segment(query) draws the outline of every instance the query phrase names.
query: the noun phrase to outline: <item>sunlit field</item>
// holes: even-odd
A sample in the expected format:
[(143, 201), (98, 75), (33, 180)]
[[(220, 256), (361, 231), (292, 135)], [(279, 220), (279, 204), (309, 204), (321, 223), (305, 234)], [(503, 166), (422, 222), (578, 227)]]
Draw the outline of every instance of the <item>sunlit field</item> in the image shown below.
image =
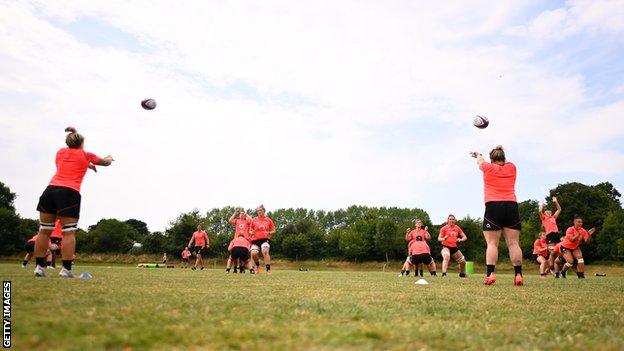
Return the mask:
[(88, 350), (111, 349), (136, 350), (154, 349), (315, 350), (335, 349), (368, 350), (525, 350), (529, 349), (570, 350), (623, 350), (624, 346), (624, 280), (619, 269), (607, 269), (607, 278), (589, 274), (587, 279), (541, 279), (532, 273), (526, 275), (526, 286), (513, 287), (511, 275), (500, 274), (494, 286), (486, 287), (481, 284), (481, 273), (462, 280), (454, 273), (445, 279), (425, 277), (431, 285), (415, 285), (415, 277), (403, 278), (392, 272), (274, 270), (273, 275), (226, 274), (221, 270), (144, 269), (127, 266), (76, 266), (76, 273), (89, 272), (94, 276), (88, 280), (59, 278), (56, 271), (48, 270), (48, 278), (36, 279), (31, 275), (32, 265), (23, 270), (16, 264), (0, 264), (0, 276), (13, 282), (13, 347), (17, 350)]

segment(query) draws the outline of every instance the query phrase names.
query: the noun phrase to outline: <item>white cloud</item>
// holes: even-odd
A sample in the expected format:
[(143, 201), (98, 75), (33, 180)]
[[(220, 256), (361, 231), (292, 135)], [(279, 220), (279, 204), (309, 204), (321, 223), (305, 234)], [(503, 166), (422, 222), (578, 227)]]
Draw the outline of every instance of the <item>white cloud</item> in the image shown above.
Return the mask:
[[(145, 2), (53, 2), (0, 4), (0, 98), (5, 111), (0, 119), (2, 145), (7, 148), (0, 161), (10, 166), (1, 175), (19, 195), (18, 208), (25, 216), (34, 216), (36, 200), (53, 171), (52, 155), (62, 144), (62, 128), (71, 123), (87, 136), (87, 148), (100, 154), (112, 153), (118, 162), (85, 180), (83, 223), (90, 224), (102, 217), (132, 217), (147, 220), (152, 229), (161, 229), (181, 211), (231, 204), (253, 206), (261, 202), (271, 207), (335, 208), (353, 204), (421, 206), (435, 214), (448, 212), (443, 208), (427, 208), (431, 187), (446, 187), (462, 193), (467, 174), (474, 175), (474, 164), (465, 154), (474, 147), (483, 151), (500, 142), (510, 150), (534, 151), (553, 146), (551, 138), (558, 140), (552, 154), (540, 154), (533, 159), (546, 170), (573, 172), (588, 170), (607, 176), (624, 172), (624, 162), (596, 167), (607, 159), (622, 160), (622, 150), (598, 153), (606, 141), (622, 137), (624, 133), (616, 118), (624, 112), (622, 102), (587, 109), (582, 75), (564, 75), (526, 59), (534, 54), (532, 45), (487, 40), (501, 33), (540, 33), (546, 37), (576, 27), (591, 28), (604, 20), (604, 31), (619, 31), (618, 21), (582, 2), (537, 16), (530, 24), (518, 24), (515, 16), (525, 10), (521, 2), (454, 3), (425, 9), (411, 3), (341, 2), (303, 3), (281, 2)], [(151, 50), (135, 53), (119, 48), (93, 46), (54, 26), (51, 20), (69, 23), (83, 17), (96, 17), (137, 38)], [(491, 117), (491, 127), (482, 132), (469, 126), (473, 115), (479, 113)], [(142, 111), (137, 104), (144, 97), (155, 97), (160, 105), (152, 112)], [(588, 144), (569, 143), (566, 136), (586, 133)], [(580, 156), (584, 163), (569, 162), (572, 156)]]

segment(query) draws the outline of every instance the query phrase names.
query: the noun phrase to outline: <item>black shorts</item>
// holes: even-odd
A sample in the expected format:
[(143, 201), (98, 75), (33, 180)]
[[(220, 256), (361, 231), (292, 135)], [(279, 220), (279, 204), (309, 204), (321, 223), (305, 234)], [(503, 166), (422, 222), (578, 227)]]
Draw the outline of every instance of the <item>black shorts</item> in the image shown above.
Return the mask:
[(428, 253), (424, 253), (426, 254), (422, 254), (412, 255), (410, 259), (413, 265), (417, 265), (421, 263), (427, 265), (428, 265), (432, 262), (432, 258), (430, 254)]
[(239, 259), (243, 261), (247, 261), (249, 258), (249, 251), (247, 248), (243, 247), (233, 247), (231, 252), (231, 256), (233, 260)]
[(33, 241), (27, 241), (24, 246), (24, 250), (28, 253), (33, 253), (34, 251), (35, 246), (35, 242)]
[(449, 250), (451, 255), (453, 255), (457, 252), (459, 251), (458, 247), (449, 247), (445, 245), (441, 245), (444, 247), (442, 248), (447, 248)]
[(73, 189), (67, 187), (55, 186), (49, 185), (44, 191), (40, 197), (37, 207), (37, 211), (44, 213), (53, 214), (58, 216), (74, 218), (79, 218), (80, 214), (81, 196), (79, 192)]
[(518, 203), (513, 201), (493, 201), (485, 203), (485, 211), (483, 223), (483, 231), (496, 231), (505, 228), (520, 230), (521, 228), (521, 224), (519, 212)]
[(62, 239), (63, 238), (55, 237), (50, 237), (50, 241), (52, 244), (61, 245)]
[(199, 246), (195, 246), (193, 250), (193, 253), (196, 255), (203, 255), (203, 253), (205, 249), (205, 247)]
[(182, 258), (182, 260), (181, 258), (182, 262), (187, 262), (190, 260), (187, 258)]
[(560, 242), (560, 240), (561, 234), (558, 232), (551, 232), (546, 235), (546, 240), (547, 244), (556, 244)]

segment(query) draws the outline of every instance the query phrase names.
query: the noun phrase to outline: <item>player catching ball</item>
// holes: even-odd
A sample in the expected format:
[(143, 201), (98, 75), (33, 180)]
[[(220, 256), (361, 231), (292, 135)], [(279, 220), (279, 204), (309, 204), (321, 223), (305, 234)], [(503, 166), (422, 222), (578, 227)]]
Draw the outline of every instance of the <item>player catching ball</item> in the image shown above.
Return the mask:
[(59, 273), (60, 277), (73, 278), (72, 263), (75, 251), (75, 234), (80, 213), (81, 196), (80, 191), (81, 185), (88, 168), (97, 171), (95, 165), (108, 166), (114, 161), (110, 155), (102, 158), (84, 150), (84, 137), (72, 127), (68, 127), (64, 130), (68, 133), (65, 140), (68, 147), (60, 149), (56, 155), (56, 172), (49, 184), (40, 197), (37, 209), (40, 213), (40, 230), (35, 242), (35, 248), (34, 253), (37, 265), (34, 272), (36, 277), (44, 277), (45, 257), (49, 247), (50, 236), (55, 226), (56, 219), (60, 220), (63, 237), (63, 243), (61, 251), (63, 268)]
[(203, 260), (203, 253), (206, 248), (209, 247), (209, 239), (207, 233), (203, 229), (202, 224), (198, 224), (196, 230), (192, 235), (187, 247), (193, 247), (192, 245), (194, 242), (194, 248), (193, 253), (196, 257), (195, 264), (192, 268), (192, 270), (196, 270), (200, 265), (202, 270), (204, 269)]
[(575, 216), (573, 226), (567, 229), (567, 230), (560, 247), (562, 256), (566, 262), (562, 270), (562, 274), (566, 273), (568, 269), (572, 267), (575, 259), (577, 260), (577, 266), (576, 270), (578, 278), (582, 279), (585, 278), (584, 271), (584, 261), (580, 246), (581, 242), (589, 243), (591, 238), (595, 231), (595, 227), (588, 230), (583, 229), (583, 219), (579, 216)]
[[(241, 207), (240, 209), (236, 209), (228, 221), (230, 224), (234, 225), (235, 229), (234, 238), (238, 237), (240, 235), (244, 236), (246, 240), (250, 240), (250, 234), (249, 232), (252, 218)], [(228, 258), (226, 265), (226, 273), (229, 273), (232, 266), (232, 259), (231, 254)], [(236, 266), (234, 272), (236, 274)], [(245, 273), (242, 270), (241, 273)]]
[(541, 278), (546, 278), (548, 274), (550, 267), (548, 262), (549, 252), (549, 248), (546, 239), (546, 234), (543, 231), (534, 242), (533, 256), (540, 265), (539, 271)]
[(539, 209), (539, 214), (541, 222), (545, 230), (546, 236), (545, 240), (547, 241), (549, 251), (548, 264), (550, 270), (554, 270), (554, 262), (556, 255), (553, 251), (555, 245), (560, 242), (561, 233), (559, 231), (557, 224), (557, 218), (561, 213), (562, 209), (556, 197), (552, 197), (552, 201), (556, 206), (557, 209), (554, 214), (549, 210), (544, 210), (543, 204), (540, 204)]
[(467, 238), (463, 231), (456, 223), (456, 217), (451, 213), (447, 218), (447, 224), (440, 229), (438, 240), (443, 246), (441, 253), (443, 258), (442, 269), (442, 275), (443, 277), (447, 276), (447, 271), (451, 256), (459, 265), (460, 277), (466, 277), (465, 268), (466, 261), (464, 256), (457, 246), (458, 242), (463, 242), (467, 240)]
[(477, 159), (478, 168), (483, 172), (485, 203), (485, 210), (483, 222), (483, 231), (487, 245), (486, 256), (487, 273), (484, 281), (484, 285), (492, 285), (496, 282), (495, 268), (498, 258), (498, 249), (501, 233), (503, 234), (509, 250), (509, 256), (515, 271), (514, 285), (523, 286), (522, 265), (522, 253), (519, 243), (521, 225), (518, 205), (515, 194), (516, 168), (514, 164), (506, 161), (505, 153), (503, 147), (499, 145), (492, 150), (489, 155), (491, 162), (486, 162), (479, 152), (470, 152), (471, 156)]
[(257, 273), (260, 273), (259, 260), (259, 251), (262, 251), (263, 260), (268, 274), (271, 274), (270, 255), (270, 237), (276, 230), (275, 226), (272, 220), (266, 214), (266, 210), (262, 204), (257, 210), (257, 217), (252, 219), (250, 228), (251, 240), (251, 253)]

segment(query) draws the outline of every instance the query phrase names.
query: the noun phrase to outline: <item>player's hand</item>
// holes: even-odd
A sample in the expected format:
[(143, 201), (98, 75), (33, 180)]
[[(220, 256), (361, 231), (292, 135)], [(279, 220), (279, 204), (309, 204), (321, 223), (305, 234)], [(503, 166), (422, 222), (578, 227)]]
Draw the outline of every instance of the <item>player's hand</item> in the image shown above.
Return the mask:
[(411, 228), (407, 228), (406, 231), (406, 233), (409, 233), (411, 230)]
[(588, 230), (588, 234), (591, 235), (593, 235), (595, 232), (595, 228), (590, 228), (592, 229)]
[(480, 154), (479, 153), (475, 151), (471, 151), (470, 153), (469, 151), (469, 155), (474, 158), (478, 158), (476, 157)]
[(426, 225), (424, 229), (426, 231), (428, 231), (428, 227)]
[(556, 203), (557, 202), (558, 202), (557, 198), (553, 196), (552, 199), (552, 201)]
[(90, 169), (97, 173), (97, 169), (96, 166), (90, 163), (88, 167)]

